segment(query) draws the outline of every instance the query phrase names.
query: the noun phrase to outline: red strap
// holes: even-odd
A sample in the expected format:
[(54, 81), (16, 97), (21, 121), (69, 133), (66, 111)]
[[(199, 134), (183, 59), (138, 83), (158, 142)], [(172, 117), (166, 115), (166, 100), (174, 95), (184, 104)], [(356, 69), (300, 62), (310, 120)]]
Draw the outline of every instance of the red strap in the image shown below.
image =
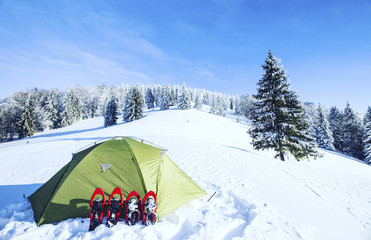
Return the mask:
[(116, 187), (111, 194), (109, 198), (108, 202), (109, 206), (111, 203), (111, 201), (115, 194), (116, 195), (118, 194), (120, 197), (120, 207), (123, 203), (123, 196), (122, 191), (120, 187)]
[(96, 195), (101, 195), (103, 199), (102, 200), (102, 207), (104, 206), (105, 202), (105, 195), (102, 189), (100, 188), (96, 188), (91, 198), (90, 202), (90, 206), (93, 206), (93, 202)]

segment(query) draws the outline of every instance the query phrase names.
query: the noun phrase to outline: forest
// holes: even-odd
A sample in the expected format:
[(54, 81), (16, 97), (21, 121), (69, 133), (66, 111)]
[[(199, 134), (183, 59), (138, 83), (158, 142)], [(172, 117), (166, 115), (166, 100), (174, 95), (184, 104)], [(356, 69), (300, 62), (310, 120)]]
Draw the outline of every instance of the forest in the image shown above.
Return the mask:
[[(84, 119), (104, 116), (104, 127), (116, 124), (121, 118), (124, 123), (142, 118), (143, 109), (154, 109), (160, 111), (165, 111), (171, 107), (175, 107), (181, 110), (186, 110), (192, 108), (200, 109), (206, 104), (211, 114), (225, 116), (227, 111), (237, 116), (237, 121), (245, 121), (249, 124), (253, 123), (253, 119), (256, 114), (256, 96), (252, 95), (234, 96), (202, 89), (190, 88), (185, 85), (168, 85), (167, 83), (154, 85), (107, 86), (103, 83), (97, 86), (73, 87), (64, 92), (57, 89), (43, 90), (35, 88), (31, 90), (17, 92), (0, 101), (0, 141), (4, 142), (31, 136), (38, 132), (65, 127)], [(371, 163), (371, 108), (369, 107), (367, 113), (363, 116), (354, 112), (348, 102), (343, 110), (336, 107), (327, 108), (321, 105), (317, 106), (313, 103), (299, 102), (305, 113), (305, 121), (310, 129), (310, 135), (318, 147), (332, 151), (337, 151), (362, 160)]]

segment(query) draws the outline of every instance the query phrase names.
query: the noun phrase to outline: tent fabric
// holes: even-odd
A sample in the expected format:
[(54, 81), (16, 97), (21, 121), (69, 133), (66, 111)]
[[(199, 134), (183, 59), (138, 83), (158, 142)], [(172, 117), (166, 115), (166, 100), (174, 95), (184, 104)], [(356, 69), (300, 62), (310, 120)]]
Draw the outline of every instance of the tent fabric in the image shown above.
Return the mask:
[(125, 137), (112, 139), (92, 146), (75, 154), (70, 162), (61, 169), (48, 181), (29, 197), (34, 213), (34, 218), (38, 225), (62, 221), (66, 219), (80, 217), (89, 218), (89, 204), (90, 198), (95, 189), (99, 187), (103, 189), (107, 199), (115, 187), (122, 187), (124, 198), (133, 190), (137, 191), (142, 198), (150, 190), (155, 192), (158, 198), (158, 206), (157, 213), (160, 218), (192, 200), (207, 194), (171, 160), (162, 149)]

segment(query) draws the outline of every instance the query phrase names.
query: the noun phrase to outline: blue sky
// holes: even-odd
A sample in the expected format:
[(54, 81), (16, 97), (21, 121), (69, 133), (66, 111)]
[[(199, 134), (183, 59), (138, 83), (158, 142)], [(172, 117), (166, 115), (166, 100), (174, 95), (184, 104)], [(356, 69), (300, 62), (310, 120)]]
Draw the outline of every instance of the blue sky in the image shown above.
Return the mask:
[(15, 91), (26, 90), (35, 87), (43, 89), (57, 88), (63, 90), (73, 85), (83, 86), (100, 84), (115, 85), (138, 83), (148, 84), (153, 83), (186, 84), (191, 87), (217, 91), (233, 95), (256, 94), (257, 83), (263, 73), (261, 67), (270, 48), (276, 57), (280, 58), (289, 75), (291, 86), (300, 96), (300, 100), (344, 108), (348, 100), (354, 109), (362, 113), (370, 106), (371, 72), (371, 0), (340, 1), (274, 0), (245, 0), (129, 1), (77, 1), (0, 0), (0, 98), (5, 98)]

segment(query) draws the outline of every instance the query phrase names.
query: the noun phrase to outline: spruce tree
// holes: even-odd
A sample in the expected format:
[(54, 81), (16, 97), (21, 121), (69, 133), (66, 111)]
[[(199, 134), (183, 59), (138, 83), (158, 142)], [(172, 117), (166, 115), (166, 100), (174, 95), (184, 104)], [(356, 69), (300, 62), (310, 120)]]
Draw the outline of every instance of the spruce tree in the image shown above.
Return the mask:
[(181, 90), (179, 85), (176, 85), (175, 88), (175, 98), (177, 100), (175, 100), (177, 104), (179, 102), (181, 93)]
[(126, 96), (125, 105), (123, 112), (123, 121), (128, 122), (133, 120), (132, 118), (133, 110), (133, 106), (134, 104), (132, 98), (132, 94), (133, 88), (129, 88), (128, 92)]
[(216, 93), (212, 96), (210, 97), (212, 98), (211, 103), (210, 111), (209, 113), (216, 115), (224, 116), (226, 115), (225, 110), (224, 102), (221, 95)]
[(195, 101), (195, 105), (193, 106), (197, 109), (201, 109), (202, 108), (203, 100), (203, 95), (201, 91), (197, 91), (196, 94)]
[(104, 121), (104, 127), (111, 126), (117, 124), (117, 110), (118, 108), (117, 103), (117, 99), (114, 97), (112, 97), (110, 101), (108, 103), (106, 107), (106, 109)]
[(253, 110), (254, 106), (254, 101), (252, 96), (250, 95), (244, 95), (239, 99), (238, 104), (238, 106), (236, 103), (236, 109), (235, 111), (237, 115), (242, 115), (246, 117), (248, 119), (252, 119)]
[(343, 133), (344, 147), (343, 152), (349, 154), (354, 157), (361, 159), (364, 157), (363, 152), (362, 142), (363, 128), (361, 120), (360, 120), (351, 108), (349, 103), (348, 101), (346, 108), (344, 109), (343, 124), (344, 130), (343, 128)]
[(125, 122), (129, 122), (135, 120), (137, 120), (141, 118), (143, 114), (143, 110), (142, 109), (144, 102), (144, 98), (139, 88), (135, 86), (130, 89), (127, 95), (125, 107), (123, 113), (123, 119)]
[(21, 119), (19, 123), (18, 133), (18, 137), (20, 138), (29, 137), (33, 135), (35, 131), (35, 105), (34, 100), (32, 96), (29, 96), (29, 97), (23, 112), (22, 113)]
[(169, 106), (175, 106), (177, 101), (176, 100), (176, 92), (174, 87), (170, 87), (169, 102)]
[(229, 106), (230, 110), (234, 110), (235, 108), (234, 104), (235, 102), (235, 97), (230, 97), (229, 100)]
[(262, 66), (265, 72), (258, 83), (258, 93), (254, 96), (257, 100), (254, 104), (254, 109), (252, 119), (253, 124), (249, 132), (253, 140), (253, 147), (258, 150), (263, 149), (274, 149), (277, 153), (275, 157), (279, 156), (282, 161), (285, 161), (284, 153), (289, 152), (298, 160), (312, 156), (317, 158), (318, 154), (315, 150), (315, 145), (310, 135), (309, 128), (305, 118), (303, 109), (295, 93), (289, 89), (289, 85), (286, 73), (282, 66), (279, 65), (280, 61), (269, 51), (268, 56)]
[[(5, 121), (4, 112), (0, 103), (0, 142), (2, 142), (5, 135), (6, 135), (5, 128)], [(0, 101), (1, 103), (1, 99)]]
[(88, 109), (88, 115), (90, 118), (94, 118), (95, 115), (97, 111), (99, 103), (99, 98), (97, 97), (93, 97), (90, 102), (89, 102), (87, 107)]
[(61, 106), (59, 94), (58, 90), (54, 89), (53, 88), (49, 94), (48, 100), (45, 106), (46, 112), (48, 119), (50, 122), (49, 128), (51, 129), (55, 129), (60, 127), (61, 123)]
[(330, 109), (329, 118), (329, 127), (332, 133), (332, 135), (334, 139), (334, 144), (335, 149), (341, 152), (343, 152), (344, 146), (344, 139), (343, 128), (344, 130), (343, 121), (343, 114), (337, 107), (333, 107)]
[(104, 116), (105, 112), (105, 107), (106, 107), (110, 97), (110, 91), (108, 87), (106, 86), (104, 82), (102, 84), (98, 86), (97, 91), (99, 97), (98, 102), (98, 106), (97, 110), (99, 115), (102, 116)]
[(165, 83), (162, 88), (161, 92), (160, 105), (160, 110), (168, 110), (169, 108), (170, 91), (167, 83)]
[(212, 97), (210, 92), (208, 91), (206, 91), (204, 95), (203, 104), (211, 106), (209, 105), (211, 105)]
[(160, 106), (161, 96), (161, 87), (159, 84), (157, 87), (156, 85), (153, 89), (153, 93), (155, 98), (155, 103), (156, 107)]
[(64, 112), (62, 118), (63, 118), (62, 122), (62, 126), (67, 126), (77, 122), (81, 119), (81, 112), (80, 101), (75, 89), (70, 89), (67, 91), (64, 109)]
[(319, 147), (329, 150), (334, 151), (335, 149), (333, 145), (334, 140), (332, 136), (332, 134), (329, 128), (329, 124), (323, 110), (321, 106), (318, 106), (317, 112), (317, 116), (314, 125), (314, 135), (317, 143)]
[(364, 149), (363, 147), (365, 159), (363, 160), (369, 164), (371, 164), (371, 107), (368, 107), (367, 113), (366, 114), (364, 118), (364, 130), (363, 141)]
[(237, 97), (235, 103), (235, 115), (239, 116), (242, 115), (241, 105), (241, 101), (240, 97)]
[(22, 115), (27, 104), (29, 98), (29, 94), (22, 92), (17, 92), (12, 94), (12, 96), (6, 99), (4, 109), (5, 113), (3, 117), (3, 121), (5, 125), (4, 127), (6, 136), (6, 139), (12, 141), (14, 137), (15, 134), (19, 131), (21, 124), (20, 125)]
[(179, 106), (178, 104), (179, 109), (183, 110), (187, 110), (191, 108), (192, 104), (191, 103), (191, 98), (189, 90), (184, 83), (182, 86), (181, 94), (179, 100)]
[(152, 87), (147, 87), (145, 98), (145, 102), (146, 104), (148, 109), (153, 109), (154, 107), (155, 102), (155, 98), (152, 92)]

